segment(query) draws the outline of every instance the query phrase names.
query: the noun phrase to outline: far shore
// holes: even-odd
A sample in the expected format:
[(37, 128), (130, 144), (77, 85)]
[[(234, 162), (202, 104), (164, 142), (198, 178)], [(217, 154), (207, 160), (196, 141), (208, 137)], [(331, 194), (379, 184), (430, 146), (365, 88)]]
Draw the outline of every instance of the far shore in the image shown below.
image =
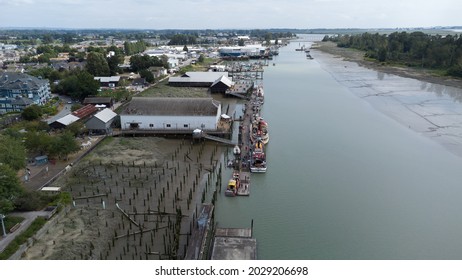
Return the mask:
[(403, 77), (415, 79), (435, 84), (439, 84), (453, 87), (462, 88), (462, 79), (446, 76), (441, 76), (437, 75), (430, 70), (426, 69), (415, 68), (402, 66), (403, 67), (398, 66), (383, 64), (375, 61), (367, 60), (364, 57), (365, 52), (359, 50), (348, 48), (340, 48), (333, 42), (316, 42), (312, 47), (324, 52), (341, 57), (345, 60), (355, 62), (361, 66), (388, 74), (392, 74)]

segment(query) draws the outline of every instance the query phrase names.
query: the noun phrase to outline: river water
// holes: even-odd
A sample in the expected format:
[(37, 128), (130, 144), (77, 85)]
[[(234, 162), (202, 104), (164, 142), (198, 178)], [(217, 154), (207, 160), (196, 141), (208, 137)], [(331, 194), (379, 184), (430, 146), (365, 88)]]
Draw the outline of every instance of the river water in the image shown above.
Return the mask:
[(253, 218), (259, 259), (462, 259), (462, 160), (459, 143), (458, 114), (462, 106), (454, 97), (462, 93), (458, 90), (378, 73), (312, 50), (313, 60), (306, 59), (304, 53), (294, 51), (303, 43), (293, 42), (280, 50), (280, 55), (274, 59), (266, 69), (264, 75), (265, 101), (262, 114), (269, 123), (270, 141), (267, 148), (268, 170), (266, 174), (252, 174), (251, 197), (228, 198), (221, 193), (217, 202), (216, 219), (220, 227), (249, 227)]

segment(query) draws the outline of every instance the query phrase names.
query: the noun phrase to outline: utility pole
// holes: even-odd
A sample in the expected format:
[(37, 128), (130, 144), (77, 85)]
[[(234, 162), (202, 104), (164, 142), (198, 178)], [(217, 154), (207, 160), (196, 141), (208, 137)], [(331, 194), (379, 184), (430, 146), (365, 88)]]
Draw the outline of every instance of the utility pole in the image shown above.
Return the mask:
[(3, 232), (3, 237), (6, 237), (7, 233), (6, 235), (5, 225), (4, 227), (4, 221), (5, 215), (1, 214), (0, 213), (0, 218), (2, 226)]

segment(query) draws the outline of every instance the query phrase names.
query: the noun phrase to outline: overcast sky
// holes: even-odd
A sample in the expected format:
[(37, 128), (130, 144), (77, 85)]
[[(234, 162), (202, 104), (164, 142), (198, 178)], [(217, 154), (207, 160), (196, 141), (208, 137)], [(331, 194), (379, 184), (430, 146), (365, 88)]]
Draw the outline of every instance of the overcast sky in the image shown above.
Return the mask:
[(95, 0), (0, 0), (0, 27), (38, 27), (61, 28), (128, 28), (157, 29), (215, 29), (238, 28), (246, 29), (263, 28), (382, 28), (447, 26), (462, 25), (462, 0), (314, 0), (214, 0)]

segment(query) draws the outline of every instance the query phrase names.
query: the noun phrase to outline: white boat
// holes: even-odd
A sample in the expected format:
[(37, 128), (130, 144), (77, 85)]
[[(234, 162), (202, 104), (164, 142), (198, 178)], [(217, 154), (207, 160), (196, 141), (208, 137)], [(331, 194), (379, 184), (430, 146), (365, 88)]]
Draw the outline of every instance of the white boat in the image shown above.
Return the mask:
[(236, 155), (240, 155), (241, 152), (239, 147), (240, 146), (236, 145), (233, 150), (233, 154)]

